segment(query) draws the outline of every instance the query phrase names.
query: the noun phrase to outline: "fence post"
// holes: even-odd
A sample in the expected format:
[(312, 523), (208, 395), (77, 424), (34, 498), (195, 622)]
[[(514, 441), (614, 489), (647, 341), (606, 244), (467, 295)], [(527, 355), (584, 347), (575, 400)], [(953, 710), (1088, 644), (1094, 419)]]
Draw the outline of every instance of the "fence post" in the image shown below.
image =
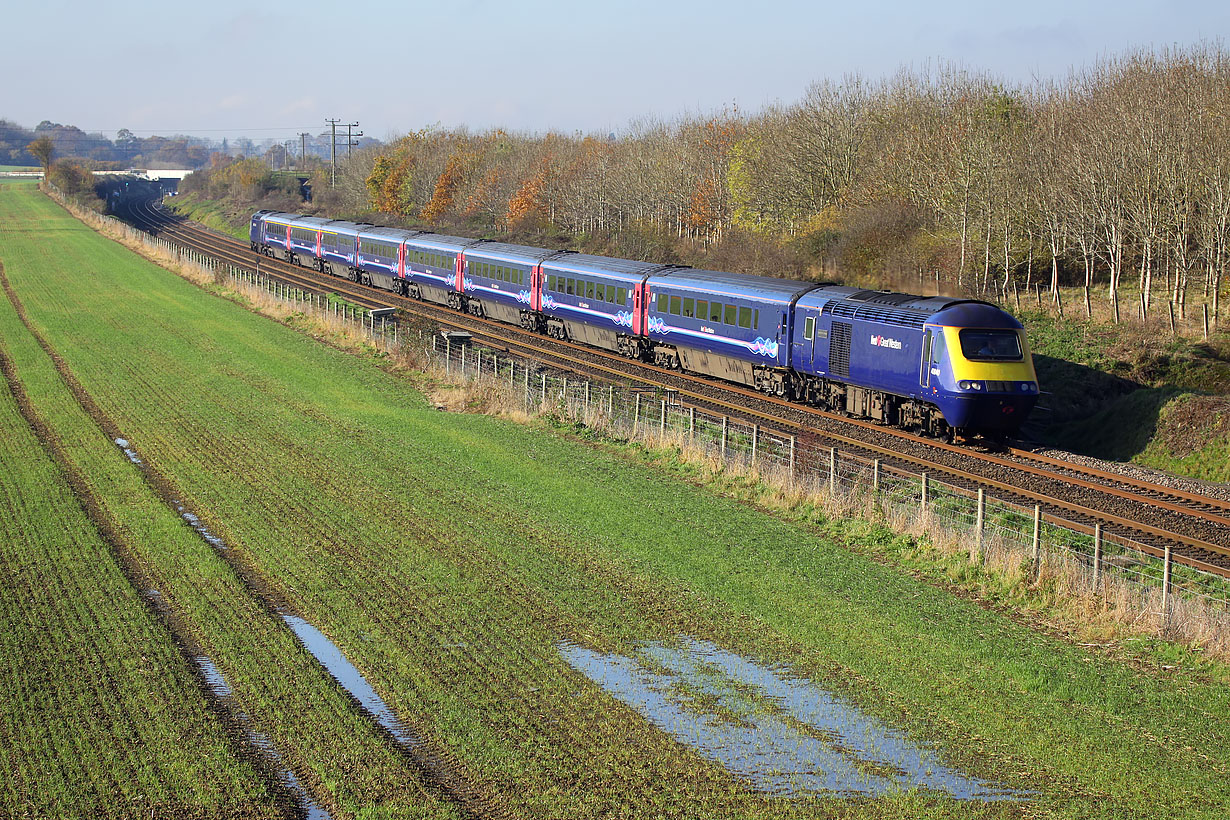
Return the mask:
[(751, 460), (749, 466), (754, 468), (757, 456), (757, 452), (759, 432), (759, 427), (757, 424), (753, 424), (753, 428), (751, 445)]
[(880, 485), (880, 476), (881, 462), (878, 458), (873, 460), (873, 475), (872, 488), (873, 494), (878, 494)]
[(1034, 504), (1032, 548), (1032, 560), (1034, 579), (1035, 584), (1039, 579), (1041, 573), (1040, 552), (1040, 540), (1041, 512), (1040, 505)]
[(608, 417), (613, 418), (613, 399), (614, 385), (612, 384), (608, 386)]
[(928, 511), (929, 478), (927, 473), (921, 474), (921, 489), (920, 512), (925, 522)]
[(1093, 588), (1095, 592), (1097, 591), (1100, 577), (1103, 533), (1101, 523), (1096, 523), (1094, 535), (1093, 572)]
[(545, 408), (546, 404), (547, 382), (547, 374), (543, 372), (541, 380), (541, 391), (540, 408)]
[(591, 399), (591, 382), (588, 380), (586, 380), (585, 385), (585, 400), (586, 410), (588, 413)]
[(476, 379), (481, 381), (482, 375), (482, 368), (483, 358), (482, 354), (481, 349), (476, 350), (477, 356), (477, 362)]
[(632, 432), (634, 436), (639, 422), (641, 400), (641, 395), (638, 391), (635, 395), (634, 418), (633, 417)]
[(1162, 624), (1162, 629), (1165, 630), (1169, 627), (1169, 613), (1172, 558), (1171, 547), (1168, 543), (1165, 547), (1164, 560), (1164, 565), (1162, 589), (1162, 610), (1161, 614)]
[(695, 439), (695, 406), (689, 408), (689, 443), (694, 443)]
[(789, 471), (790, 487), (793, 491), (795, 483), (796, 455), (796, 436), (790, 435), (789, 462)]
[(829, 489), (830, 497), (835, 496), (836, 492), (837, 447), (830, 447), (829, 482)]
[(660, 420), (660, 437), (664, 437), (666, 429), (667, 405), (667, 401), (664, 397), (661, 401)]
[(720, 452), (722, 460), (725, 461), (727, 448), (728, 426), (729, 418), (723, 415), (722, 420), (720, 446)]
[(976, 522), (976, 539), (975, 543), (976, 555), (971, 555), (971, 561), (976, 560), (981, 561), (983, 551), (984, 541), (985, 507), (985, 490), (979, 487), (977, 495)]
[[(446, 337), (446, 376), (451, 374), (451, 338)], [(433, 340), (433, 348), (434, 350), (435, 344)]]

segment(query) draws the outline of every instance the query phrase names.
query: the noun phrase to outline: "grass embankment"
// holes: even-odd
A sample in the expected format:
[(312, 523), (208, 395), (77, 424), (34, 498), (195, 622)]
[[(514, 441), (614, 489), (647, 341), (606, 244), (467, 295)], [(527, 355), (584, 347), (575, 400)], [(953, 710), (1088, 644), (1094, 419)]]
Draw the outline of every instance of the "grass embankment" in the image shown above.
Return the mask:
[[(253, 596), (235, 570), (197, 536), (160, 498), (74, 397), (7, 297), (0, 300), (0, 334), (28, 400), (62, 446), (69, 468), (88, 478), (104, 517), (121, 536), (132, 566), (140, 568), (141, 582), (157, 589), (176, 626), (176, 638), (191, 651), (205, 653), (217, 664), (256, 731), (264, 734), (321, 802), (340, 816), (454, 817), (453, 805), (428, 794), (414, 768), (306, 652), (278, 617)], [(19, 290), (33, 277), (72, 275), (84, 300), (105, 291), (132, 268), (133, 256), (86, 229), (30, 187), (4, 188), (0, 200), (0, 252), (8, 277)], [(76, 772), (72, 763), (44, 747), (26, 746), (15, 766), (46, 766), (48, 783)], [(104, 785), (125, 773), (109, 769), (110, 756), (82, 756), (87, 781)], [(130, 727), (103, 724), (98, 730), (100, 745), (127, 750), (132, 740)], [(117, 794), (104, 790), (96, 798), (102, 813), (132, 816), (122, 788)], [(170, 708), (155, 689), (136, 705), (156, 719)], [(110, 635), (88, 632), (91, 641), (84, 658), (104, 656), (112, 650)], [(140, 375), (124, 380), (121, 370), (102, 373), (118, 391), (143, 390)], [(125, 334), (126, 319), (113, 316), (120, 323), (94, 329), (96, 342)], [(68, 722), (55, 730), (71, 736), (74, 745), (92, 739)], [(22, 690), (5, 679), (3, 690), (20, 701)], [(245, 792), (230, 787), (222, 798), (244, 801)], [(143, 449), (139, 424), (129, 436), (139, 451)], [(66, 601), (70, 606), (88, 595), (73, 591)], [(22, 784), (25, 790), (38, 789), (39, 778)], [(89, 680), (89, 667), (69, 667)], [(187, 802), (193, 793), (186, 785), (178, 796)], [(28, 662), (44, 665), (57, 659), (41, 657)], [(164, 396), (172, 405), (186, 397)], [(65, 814), (78, 804), (70, 798)]]
[[(785, 522), (615, 455), (561, 440), (547, 430), (437, 412), (374, 362), (355, 359), (251, 314), (93, 240), (76, 248), (57, 232), (63, 270), (34, 261), (10, 274), (32, 317), (104, 410), (138, 444), (268, 589), (331, 635), (398, 713), (512, 816), (865, 816), (1222, 817), (1230, 806), (1225, 740), (1230, 729), (1226, 686), (1183, 671), (1163, 677), (1056, 640), (845, 548), (848, 543), (874, 552), (908, 548), (909, 541), (878, 528), (838, 521), (818, 527)], [(974, 774), (1039, 792), (1029, 804), (966, 804), (935, 794), (901, 794), (877, 800), (830, 798), (799, 802), (749, 794), (711, 763), (680, 747), (567, 667), (555, 649), (559, 639), (616, 651), (682, 634), (702, 638), (772, 664), (788, 664), (915, 736), (930, 739)], [(47, 230), (66, 220), (23, 192), (20, 206), (39, 210)], [(64, 287), (65, 276), (93, 268), (89, 289)], [(85, 253), (126, 258), (124, 265), (82, 265)], [(0, 198), (0, 211), (13, 207), (16, 193)]]
[(1060, 318), (1048, 313), (1027, 312), (1021, 317), (1029, 330), (1041, 384), (1051, 394), (1041, 403), (1051, 410), (1037, 415), (1033, 421), (1036, 434), (1050, 444), (1105, 458), (1126, 461), (1216, 481), (1230, 481), (1230, 379), (1230, 336), (1217, 332), (1206, 342), (1173, 335), (1155, 318), (1152, 330), (1128, 321), (1120, 325), (1089, 322), (1084, 316)]
[(203, 198), (195, 193), (186, 193), (163, 199), (165, 206), (176, 213), (245, 242), (249, 240), (250, 221), (254, 209), (238, 211), (226, 201), (220, 201)]

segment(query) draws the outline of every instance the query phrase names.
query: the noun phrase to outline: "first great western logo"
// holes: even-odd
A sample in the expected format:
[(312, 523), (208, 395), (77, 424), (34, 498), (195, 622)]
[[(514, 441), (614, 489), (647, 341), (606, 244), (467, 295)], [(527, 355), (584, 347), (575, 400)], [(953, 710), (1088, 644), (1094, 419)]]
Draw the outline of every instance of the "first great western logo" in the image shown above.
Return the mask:
[(880, 335), (871, 335), (871, 345), (879, 347), (897, 350), (901, 350), (903, 346), (901, 341)]

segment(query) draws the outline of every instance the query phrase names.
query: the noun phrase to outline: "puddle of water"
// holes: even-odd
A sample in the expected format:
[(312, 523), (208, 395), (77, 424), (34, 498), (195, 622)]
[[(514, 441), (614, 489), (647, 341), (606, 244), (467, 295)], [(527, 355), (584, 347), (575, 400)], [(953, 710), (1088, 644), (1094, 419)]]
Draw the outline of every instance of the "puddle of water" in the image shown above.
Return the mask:
[(283, 613), (283, 619), (308, 650), (359, 703), (402, 745), (411, 749), (419, 746), (420, 740), (408, 731), (360, 673), (331, 640), (310, 623), (300, 617)]
[(224, 540), (212, 534), (196, 515), (190, 512), (178, 501), (172, 501), (174, 508), (180, 515), (203, 539), (217, 550), (227, 550), (228, 548)]
[(315, 803), (305, 788), (291, 769), (287, 767), (274, 746), (264, 734), (256, 731), (251, 726), (249, 716), (238, 707), (234, 700), (232, 691), (221, 672), (208, 656), (195, 656), (194, 659), (202, 673), (210, 689), (218, 699), (227, 703), (231, 712), (244, 728), (248, 740), (270, 759), (279, 770), (280, 776), (284, 784), (296, 797), (306, 814), (307, 820), (332, 820), (330, 815), (326, 810)]
[(119, 446), (127, 458), (133, 463), (139, 466), (144, 466), (143, 462), (127, 440), (122, 438), (116, 438), (113, 443)]
[(633, 707), (663, 731), (752, 783), (759, 790), (778, 795), (832, 794), (877, 796), (918, 787), (945, 792), (959, 799), (987, 801), (1022, 799), (1028, 794), (970, 777), (941, 764), (933, 751), (839, 700), (810, 681), (758, 665), (705, 641), (686, 640), (677, 648), (654, 642), (638, 648), (647, 663), (629, 657), (601, 653), (566, 643), (559, 645), (563, 659), (619, 700)]

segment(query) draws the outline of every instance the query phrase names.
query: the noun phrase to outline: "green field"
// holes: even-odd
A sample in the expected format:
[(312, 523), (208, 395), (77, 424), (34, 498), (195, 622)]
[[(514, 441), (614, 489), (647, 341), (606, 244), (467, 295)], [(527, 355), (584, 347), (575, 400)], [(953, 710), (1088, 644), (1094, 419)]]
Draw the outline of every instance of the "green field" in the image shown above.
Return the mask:
[[(1227, 685), (1186, 670), (1151, 671), (1060, 640), (875, 560), (878, 550), (901, 538), (869, 525), (836, 521), (817, 527), (783, 521), (605, 449), (563, 440), (544, 427), (439, 412), (374, 360), (347, 355), (200, 290), (90, 233), (27, 185), (0, 188), (0, 260), (31, 325), (81, 386), (78, 402), (9, 300), (0, 298), (0, 340), (35, 408), (96, 492), (136, 560), (169, 603), (181, 633), (217, 662), (250, 718), (334, 816), (451, 816), (456, 802), (476, 817), (1224, 817), (1229, 810)], [(737, 776), (577, 670), (572, 652), (661, 679), (692, 642), (715, 646), (797, 681), (810, 681), (973, 778), (1028, 793), (1010, 801), (960, 800), (941, 790), (896, 788), (879, 797), (820, 793), (792, 799), (749, 788), (753, 776)], [(725, 683), (717, 661), (677, 677), (670, 695), (697, 724), (767, 753), (773, 741), (752, 730), (772, 719), (801, 744), (846, 744), (799, 718), (762, 686)], [(422, 743), (435, 778), (423, 775), (348, 699), (283, 626), (274, 605), (300, 615), (330, 636)], [(99, 428), (124, 436), (229, 548), (223, 555), (196, 539)], [(169, 691), (132, 692), (168, 737), (187, 721), (165, 702), (201, 700), (167, 634), (151, 635), (184, 681)], [(0, 736), (11, 735), (23, 701), (9, 644), (0, 644)], [(235, 801), (262, 785), (218, 751), (232, 781), (214, 799)], [(17, 748), (11, 767), (64, 767), (55, 751), (36, 744)], [(81, 761), (96, 782), (130, 777), (107, 757)], [(0, 794), (0, 815), (19, 812), (36, 776)], [(6, 528), (49, 516), (24, 505), (0, 509)], [(110, 632), (82, 635), (87, 654), (115, 653)], [(99, 787), (95, 794), (131, 817), (140, 803)], [(65, 598), (88, 601), (103, 580), (89, 575)], [(88, 730), (64, 716), (50, 733), (70, 739)], [(30, 498), (43, 499), (46, 479), (16, 481)], [(40, 663), (52, 664), (59, 649), (38, 647)], [(865, 766), (863, 784), (886, 774)], [(122, 738), (120, 726), (88, 729)], [(193, 778), (186, 762), (165, 764)]]

